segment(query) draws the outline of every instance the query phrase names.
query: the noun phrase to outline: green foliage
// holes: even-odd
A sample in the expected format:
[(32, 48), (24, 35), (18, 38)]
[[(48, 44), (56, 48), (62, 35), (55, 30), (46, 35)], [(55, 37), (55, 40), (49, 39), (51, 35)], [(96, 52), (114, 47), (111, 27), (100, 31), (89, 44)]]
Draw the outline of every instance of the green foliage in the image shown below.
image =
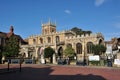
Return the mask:
[(0, 55), (2, 51), (2, 46), (0, 44)]
[(64, 55), (68, 57), (73, 57), (75, 54), (75, 52), (73, 48), (71, 47), (66, 47), (66, 49), (64, 51)]
[(106, 47), (103, 45), (102, 45), (96, 44), (98, 45), (93, 45), (93, 47), (92, 48), (95, 55), (100, 55), (106, 51)]
[(76, 27), (75, 27), (70, 30), (74, 32), (78, 35), (80, 35), (85, 34), (83, 35), (87, 34), (91, 34), (93, 32), (91, 31), (83, 31), (83, 30)]
[(86, 31), (87, 34), (91, 34), (93, 32), (91, 31)]
[(103, 66), (107, 65), (107, 60), (101, 60), (99, 61), (89, 61), (89, 62), (90, 65), (101, 66), (99, 65)]
[(13, 57), (18, 56), (19, 50), (20, 49), (19, 45), (19, 41), (15, 35), (14, 35), (10, 36), (10, 37), (6, 39), (6, 43), (3, 47), (3, 55), (7, 57)]
[(100, 65), (100, 61), (90, 61), (88, 62), (92, 65), (96, 65), (96, 66)]
[(47, 47), (46, 49), (45, 47), (44, 53), (44, 57), (47, 58), (52, 57), (55, 52), (53, 48), (49, 47)]
[(79, 35), (82, 30), (83, 29), (80, 29), (76, 27), (75, 27), (70, 30), (74, 32), (78, 35)]

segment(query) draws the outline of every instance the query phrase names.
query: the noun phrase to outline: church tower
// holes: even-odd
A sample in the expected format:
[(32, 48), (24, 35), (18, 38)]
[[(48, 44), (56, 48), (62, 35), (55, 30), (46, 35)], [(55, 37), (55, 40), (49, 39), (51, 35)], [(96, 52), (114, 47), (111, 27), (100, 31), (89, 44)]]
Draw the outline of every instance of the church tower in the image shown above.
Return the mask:
[(42, 23), (42, 34), (44, 35), (54, 33), (56, 33), (56, 21), (55, 23), (51, 23), (50, 18), (48, 22), (49, 23), (44, 23), (46, 24)]

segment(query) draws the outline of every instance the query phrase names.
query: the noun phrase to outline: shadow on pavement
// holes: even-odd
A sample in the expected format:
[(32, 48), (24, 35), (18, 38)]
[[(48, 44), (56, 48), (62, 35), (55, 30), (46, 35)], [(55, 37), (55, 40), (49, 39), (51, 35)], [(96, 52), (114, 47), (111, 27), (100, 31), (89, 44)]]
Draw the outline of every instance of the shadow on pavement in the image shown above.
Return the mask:
[(54, 70), (49, 66), (47, 67), (38, 68), (36, 67), (37, 68), (27, 67), (22, 68), (22, 72), (17, 71), (12, 73), (8, 73), (6, 74), (0, 75), (0, 80), (107, 80), (101, 76), (97, 75), (90, 74), (86, 75), (79, 74), (73, 75), (66, 75), (68, 74), (64, 75), (62, 75), (58, 74), (60, 75), (54, 74), (56, 75), (52, 74), (51, 74)]

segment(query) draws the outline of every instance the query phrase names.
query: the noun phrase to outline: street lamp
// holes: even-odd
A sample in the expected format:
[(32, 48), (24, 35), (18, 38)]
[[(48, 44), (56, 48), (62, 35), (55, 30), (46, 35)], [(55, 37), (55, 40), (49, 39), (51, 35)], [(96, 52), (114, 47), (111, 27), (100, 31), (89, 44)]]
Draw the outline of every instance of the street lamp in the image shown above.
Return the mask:
[(84, 39), (84, 55), (83, 64), (85, 67), (86, 63), (86, 59), (85, 50), (85, 37)]

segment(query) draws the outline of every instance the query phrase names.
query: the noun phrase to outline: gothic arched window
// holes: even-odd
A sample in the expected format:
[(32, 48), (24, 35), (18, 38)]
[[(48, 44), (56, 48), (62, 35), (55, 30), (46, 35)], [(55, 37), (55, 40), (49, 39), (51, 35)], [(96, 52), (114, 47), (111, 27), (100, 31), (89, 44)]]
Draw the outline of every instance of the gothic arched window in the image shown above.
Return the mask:
[(82, 54), (82, 44), (81, 43), (77, 43), (76, 46), (76, 50), (77, 54)]
[(43, 40), (44, 39), (40, 38), (40, 43), (43, 44)]
[(51, 43), (51, 39), (52, 38), (48, 37), (48, 43)]
[(100, 38), (99, 43), (100, 44), (104, 43), (103, 42)]
[(93, 52), (92, 48), (93, 44), (92, 42), (88, 42), (87, 45), (87, 53), (93, 53)]
[(60, 40), (59, 36), (56, 36), (56, 43), (59, 43), (60, 41)]
[(33, 43), (35, 46), (36, 42), (36, 39), (33, 39)]

